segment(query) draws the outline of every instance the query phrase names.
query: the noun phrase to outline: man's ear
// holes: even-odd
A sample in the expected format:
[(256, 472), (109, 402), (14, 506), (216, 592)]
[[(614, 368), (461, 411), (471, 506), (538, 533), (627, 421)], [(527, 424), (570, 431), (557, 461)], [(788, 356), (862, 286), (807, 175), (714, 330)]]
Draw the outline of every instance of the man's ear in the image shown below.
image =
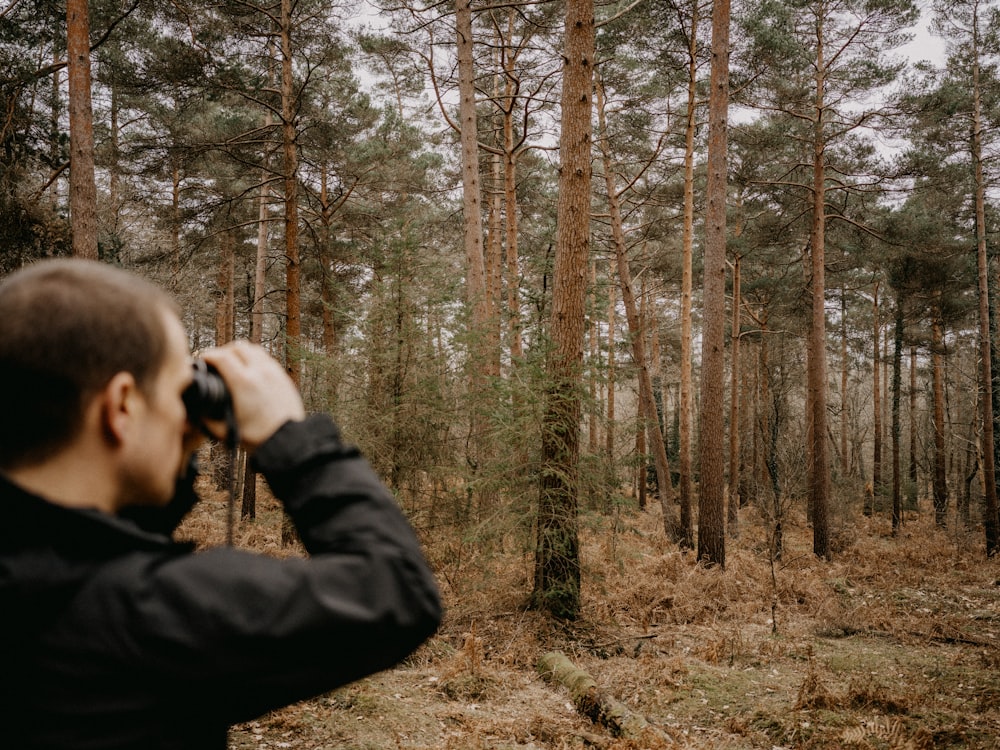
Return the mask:
[(117, 444), (122, 442), (127, 437), (132, 426), (141, 397), (134, 376), (127, 372), (119, 372), (109, 380), (98, 396), (102, 425), (107, 438)]

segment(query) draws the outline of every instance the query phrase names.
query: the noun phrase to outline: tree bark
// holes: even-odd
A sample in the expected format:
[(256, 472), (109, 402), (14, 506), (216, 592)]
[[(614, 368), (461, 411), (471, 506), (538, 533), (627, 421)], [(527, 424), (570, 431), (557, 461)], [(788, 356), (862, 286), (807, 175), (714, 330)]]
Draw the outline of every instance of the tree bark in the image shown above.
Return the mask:
[(974, 111), (973, 116), (972, 150), (975, 176), (975, 194), (979, 319), (980, 362), (981, 366), (980, 387), (982, 395), (982, 456), (985, 485), (984, 510), (984, 523), (987, 556), (992, 557), (1000, 551), (1000, 517), (998, 513), (997, 481), (995, 472), (994, 439), (993, 389), (989, 300), (989, 260), (987, 252), (985, 209), (986, 182), (984, 176), (982, 134), (983, 126), (979, 58), (979, 36), (978, 21), (974, 24), (973, 81)]
[(740, 497), (740, 434), (739, 423), (741, 410), (740, 405), (740, 376), (741, 372), (740, 349), (741, 315), (741, 260), (738, 254), (733, 262), (733, 289), (732, 298), (730, 407), (728, 501), (727, 506), (727, 531), (731, 537), (738, 537)]
[[(270, 203), (270, 145), (265, 145), (262, 155), (261, 183), (258, 198), (258, 221), (254, 273), (254, 282), (250, 321), (250, 342), (260, 345), (263, 339), (264, 313), (264, 302), (266, 295), (266, 273), (268, 258), (268, 243)], [(250, 461), (244, 461), (243, 491), (241, 501), (241, 519), (256, 519), (256, 474)], [(274, 81), (274, 53), (273, 44), (269, 42), (267, 46), (267, 57), (269, 81), (272, 88)], [(264, 116), (264, 132), (269, 132), (273, 123), (273, 117), (270, 109), (266, 109)]]
[(535, 605), (559, 619), (576, 618), (580, 607), (580, 562), (577, 524), (582, 363), (589, 239), (592, 126), (592, 82), (595, 47), (595, 25), (593, 0), (567, 0), (565, 14), (565, 39), (561, 105), (560, 160), (556, 250), (550, 330), (553, 347), (547, 366), (549, 379), (542, 423), (542, 459), (533, 598)]
[[(614, 285), (609, 283), (608, 288), (608, 339), (607, 343), (608, 355), (606, 400), (606, 418), (605, 449), (612, 472), (615, 472), (615, 418), (616, 357), (615, 353), (616, 339), (615, 335), (617, 311), (615, 289)], [(609, 275), (613, 278), (616, 262), (612, 261)]]
[(825, 66), (822, 24), (817, 32), (816, 93), (813, 150), (813, 199), (811, 241), (811, 281), (812, 308), (809, 333), (808, 387), (811, 405), (812, 442), (811, 447), (810, 495), (813, 509), (813, 551), (818, 557), (829, 559), (831, 554), (828, 524), (828, 509), (830, 482), (827, 443), (825, 281), (825, 145), (824, 121), (826, 108), (825, 99)]
[(729, 81), (728, 60), (730, 13), (730, 0), (713, 0), (712, 60), (710, 81), (707, 198), (704, 263), (700, 431), (700, 464), (698, 538), (698, 559), (725, 567), (725, 451), (724, 388), (726, 235), (727, 149), (727, 120)]
[(879, 282), (875, 281), (873, 296), (873, 442), (873, 457), (872, 494), (869, 496), (872, 504), (865, 507), (865, 515), (872, 515), (874, 511), (874, 498), (882, 496), (881, 488), (882, 442), (882, 419), (880, 365), (881, 354), (880, 343), (879, 290)]
[(848, 442), (849, 421), (850, 413), (848, 397), (849, 372), (848, 345), (847, 308), (846, 286), (841, 286), (841, 403), (840, 426), (840, 455), (841, 474), (845, 479), (849, 473)]
[[(647, 436), (648, 447), (652, 452), (663, 516), (664, 528), (667, 537), (673, 541), (682, 543), (681, 528), (674, 516), (672, 508), (672, 488), (666, 450), (657, 410), (645, 340), (645, 328), (640, 321), (628, 259), (621, 211), (608, 144), (604, 136), (606, 132), (603, 89), (599, 80), (596, 86), (599, 132), (601, 136), (599, 140), (617, 268), (630, 336), (633, 357), (638, 371), (640, 396), (640, 423)], [(643, 465), (642, 474), (646, 471)]]
[(692, 393), (692, 307), (694, 204), (694, 169), (697, 104), (697, 36), (698, 12), (697, 3), (693, 3), (691, 25), (688, 40), (688, 81), (685, 138), (684, 177), (684, 217), (682, 235), (681, 337), (680, 344), (680, 396), (678, 478), (682, 544), (690, 549), (694, 547), (692, 475), (692, 446), (693, 424)]
[(293, 76), (292, 43), (292, 0), (281, 0), (280, 39), (282, 70), (281, 90), (284, 200), (284, 243), (286, 267), (286, 309), (285, 350), (286, 368), (293, 381), (299, 386), (301, 379), (301, 336), (300, 259), (298, 237), (298, 200), (297, 196), (298, 150), (295, 117), (297, 100)]
[[(944, 366), (944, 337), (940, 302), (936, 301), (932, 307), (931, 331), (932, 335), (931, 346), (933, 406), (934, 449), (932, 491), (936, 525), (943, 528), (946, 524), (946, 518), (948, 503), (947, 477), (945, 445)], [(937, 291), (934, 296), (939, 300), (941, 292)]]
[(916, 510), (918, 502), (918, 478), (917, 455), (918, 448), (917, 435), (917, 353), (916, 346), (911, 345), (909, 363), (909, 425), (908, 486), (908, 504), (911, 509)]
[(69, 98), (68, 106), (70, 129), (70, 166), (69, 195), (73, 256), (96, 260), (98, 256), (95, 162), (92, 105), (88, 0), (67, 0), (67, 46)]
[(900, 415), (902, 351), (904, 330), (903, 301), (897, 293), (895, 317), (894, 338), (893, 369), (892, 378), (893, 387), (891, 415), (892, 449), (892, 529), (894, 535), (898, 534), (903, 522), (902, 511), (901, 476), (901, 424)]

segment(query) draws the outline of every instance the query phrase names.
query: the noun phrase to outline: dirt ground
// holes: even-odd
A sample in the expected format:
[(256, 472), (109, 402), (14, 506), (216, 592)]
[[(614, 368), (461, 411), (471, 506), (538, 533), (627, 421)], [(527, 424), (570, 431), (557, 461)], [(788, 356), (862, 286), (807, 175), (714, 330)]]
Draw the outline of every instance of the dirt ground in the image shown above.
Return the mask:
[[(583, 515), (584, 612), (571, 624), (556, 624), (523, 606), (530, 590), (531, 557), (523, 542), (491, 543), (492, 550), (437, 532), (425, 545), (440, 578), (448, 609), (441, 632), (400, 667), (231, 729), (230, 750), (318, 749), (361, 750), (600, 750), (846, 748), (1000, 748), (1000, 560), (986, 560), (981, 530), (936, 529), (931, 518), (912, 513), (899, 537), (891, 538), (886, 518), (852, 518), (850, 530), (841, 530), (833, 563), (818, 562), (811, 553), (811, 535), (803, 520), (785, 525), (783, 559), (771, 563), (765, 526), (750, 509), (742, 516), (740, 537), (728, 541), (726, 570), (706, 569), (664, 540), (658, 511)], [(558, 650), (593, 678), (599, 690), (648, 723), (636, 736), (624, 737), (579, 713), (566, 686), (543, 679), (536, 668), (540, 656)], [(295, 554), (279, 546), (280, 515), (272, 502), (263, 498), (257, 520), (238, 529), (239, 544), (275, 555)], [(221, 543), (226, 515), (224, 499), (210, 494), (181, 531), (204, 544)]]

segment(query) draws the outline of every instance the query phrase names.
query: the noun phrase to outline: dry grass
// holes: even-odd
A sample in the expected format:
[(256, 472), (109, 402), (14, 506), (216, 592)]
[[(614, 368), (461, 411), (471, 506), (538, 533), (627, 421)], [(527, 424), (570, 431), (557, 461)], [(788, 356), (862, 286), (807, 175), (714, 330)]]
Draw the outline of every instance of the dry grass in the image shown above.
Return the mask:
[[(770, 564), (765, 529), (750, 510), (741, 520), (741, 537), (729, 541), (726, 570), (707, 569), (664, 541), (657, 512), (611, 517), (588, 516), (583, 519), (584, 610), (578, 622), (563, 626), (525, 609), (532, 567), (531, 553), (514, 544), (478, 545), (438, 530), (424, 541), (441, 580), (449, 610), (442, 631), (401, 667), (233, 729), (229, 742), (233, 750), (284, 748), (432, 750), (619, 750), (785, 748), (1000, 748), (1000, 560), (985, 560), (980, 533), (940, 532), (928, 518), (912, 517), (898, 538), (890, 537), (886, 520), (858, 518), (854, 529), (840, 536), (836, 560), (827, 564), (812, 557), (810, 531), (803, 522), (786, 524), (784, 559)], [(574, 712), (565, 691), (542, 681), (534, 672), (539, 655), (560, 648), (610, 694), (647, 719), (659, 731), (654, 740), (618, 740)], [(280, 547), (280, 510), (262, 491), (257, 522), (239, 527), (238, 544), (278, 555), (299, 554)], [(209, 545), (223, 542), (226, 508), (221, 496), (210, 494), (181, 531)]]

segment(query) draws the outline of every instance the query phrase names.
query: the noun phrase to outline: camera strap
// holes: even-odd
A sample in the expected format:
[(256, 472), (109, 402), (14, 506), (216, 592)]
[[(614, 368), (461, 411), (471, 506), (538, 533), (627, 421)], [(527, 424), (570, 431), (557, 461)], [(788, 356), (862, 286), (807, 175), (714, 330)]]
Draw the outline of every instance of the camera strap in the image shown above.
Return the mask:
[(236, 522), (236, 509), (235, 500), (237, 481), (239, 436), (238, 429), (232, 408), (227, 408), (226, 413), (226, 436), (224, 444), (228, 452), (230, 471), (230, 478), (227, 505), (227, 546), (233, 548)]

